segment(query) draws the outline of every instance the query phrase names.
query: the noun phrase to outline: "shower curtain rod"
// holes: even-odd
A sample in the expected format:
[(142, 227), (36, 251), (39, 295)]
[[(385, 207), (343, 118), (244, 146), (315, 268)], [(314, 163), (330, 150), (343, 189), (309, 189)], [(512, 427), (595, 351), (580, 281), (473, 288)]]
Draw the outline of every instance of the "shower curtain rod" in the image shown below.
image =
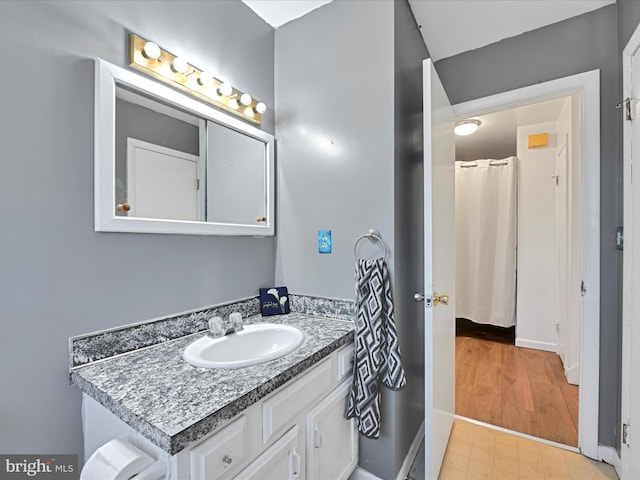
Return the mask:
[[(456, 160), (456, 162), (461, 162), (460, 168), (470, 168), (477, 167), (478, 165), (476, 161), (462, 161)], [(490, 166), (501, 166), (508, 165), (508, 161), (506, 160), (490, 160), (489, 163)]]

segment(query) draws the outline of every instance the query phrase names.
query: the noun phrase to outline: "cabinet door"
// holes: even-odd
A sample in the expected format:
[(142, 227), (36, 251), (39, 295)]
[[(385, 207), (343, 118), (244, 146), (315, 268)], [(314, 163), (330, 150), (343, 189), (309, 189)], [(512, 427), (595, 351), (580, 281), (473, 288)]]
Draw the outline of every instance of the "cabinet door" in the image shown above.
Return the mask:
[(303, 467), (301, 455), (297, 450), (298, 440), (298, 426), (296, 425), (288, 431), (270, 447), (266, 450), (234, 479), (239, 480), (301, 480), (305, 477), (301, 473)]
[(247, 423), (244, 414), (213, 436), (192, 449), (190, 453), (191, 473), (191, 478), (196, 480), (200, 479), (221, 478), (229, 477), (234, 470), (239, 470), (235, 467), (246, 461), (247, 452), (246, 427)]
[(345, 419), (346, 399), (351, 383), (351, 379), (344, 382), (325, 398), (307, 414), (306, 423), (306, 463), (307, 480), (320, 480), (333, 479), (338, 480), (347, 479), (356, 467), (358, 460), (358, 438), (354, 419)]

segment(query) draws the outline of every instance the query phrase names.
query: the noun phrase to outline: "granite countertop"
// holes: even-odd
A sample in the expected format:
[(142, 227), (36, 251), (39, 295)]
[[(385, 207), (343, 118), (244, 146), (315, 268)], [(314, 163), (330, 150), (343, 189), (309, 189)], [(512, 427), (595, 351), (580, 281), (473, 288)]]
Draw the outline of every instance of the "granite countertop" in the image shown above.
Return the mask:
[(186, 346), (205, 334), (201, 332), (77, 367), (71, 368), (71, 382), (100, 403), (125, 422), (168, 453), (174, 454), (217, 428), (220, 424), (236, 415), (337, 349), (353, 340), (355, 326), (354, 322), (296, 313), (274, 317), (251, 316), (244, 323), (280, 323), (296, 326), (305, 333), (305, 341), (297, 350), (276, 360), (253, 366), (235, 369), (205, 369), (191, 366), (181, 358)]

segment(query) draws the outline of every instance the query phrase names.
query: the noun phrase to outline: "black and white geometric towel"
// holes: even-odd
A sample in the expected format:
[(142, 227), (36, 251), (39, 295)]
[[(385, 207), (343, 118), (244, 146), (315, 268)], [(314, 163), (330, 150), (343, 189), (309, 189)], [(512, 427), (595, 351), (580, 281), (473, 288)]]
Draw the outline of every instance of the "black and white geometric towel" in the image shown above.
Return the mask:
[(388, 269), (383, 258), (375, 260), (359, 260), (356, 269), (356, 304), (357, 312), (355, 342), (355, 354), (352, 387), (348, 398), (346, 414), (347, 418), (355, 418), (360, 432), (370, 438), (380, 438), (380, 383), (393, 390), (400, 390), (406, 385), (406, 378), (402, 364), (394, 316), (393, 302)]

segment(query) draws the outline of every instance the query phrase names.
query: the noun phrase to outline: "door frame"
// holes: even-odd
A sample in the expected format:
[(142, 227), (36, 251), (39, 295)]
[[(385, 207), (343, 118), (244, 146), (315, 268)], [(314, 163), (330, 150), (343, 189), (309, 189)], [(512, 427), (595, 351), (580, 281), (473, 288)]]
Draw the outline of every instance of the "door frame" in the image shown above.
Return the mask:
[[(621, 418), (620, 433), (623, 429), (622, 424), (629, 424), (631, 405), (631, 357), (630, 353), (632, 345), (631, 330), (631, 322), (638, 314), (632, 301), (632, 283), (638, 272), (628, 268), (623, 268), (622, 336)], [(633, 220), (633, 201), (631, 177), (632, 153), (632, 123), (623, 119), (623, 225), (627, 240), (623, 250), (623, 265), (632, 266), (632, 257), (638, 253), (634, 251)], [(639, 24), (622, 52), (623, 72), (623, 85), (622, 98), (632, 98), (632, 58), (640, 47), (640, 26)], [(620, 465), (615, 465), (619, 478), (627, 478), (629, 474), (629, 452), (621, 441), (620, 450)]]
[(598, 442), (600, 341), (600, 70), (596, 69), (582, 73), (453, 105), (457, 119), (486, 114), (535, 102), (579, 94), (581, 117), (580, 135), (581, 155), (581, 200), (583, 277), (587, 290), (583, 298), (583, 311), (580, 340), (580, 368), (578, 447), (583, 454), (591, 458), (600, 460)]

